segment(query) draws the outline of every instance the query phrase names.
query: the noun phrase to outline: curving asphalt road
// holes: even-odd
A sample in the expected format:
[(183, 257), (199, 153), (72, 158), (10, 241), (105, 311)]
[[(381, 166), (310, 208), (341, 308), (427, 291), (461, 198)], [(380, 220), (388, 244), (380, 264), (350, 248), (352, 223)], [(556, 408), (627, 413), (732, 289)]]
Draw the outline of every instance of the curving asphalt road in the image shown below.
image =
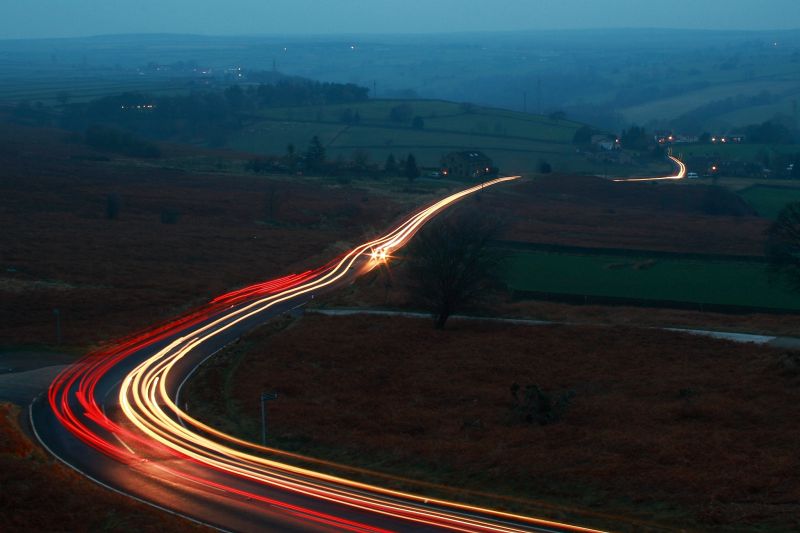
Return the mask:
[(267, 320), (304, 304), (321, 291), (335, 290), (390, 258), (391, 252), (403, 246), (431, 218), (471, 193), (519, 178), (515, 176), (495, 179), (450, 196), (418, 211), (382, 237), (363, 244), (319, 269), (263, 283), (218, 297), (205, 306), (175, 320), (133, 335), (63, 371), (51, 385), (46, 398), (40, 396), (30, 407), (31, 424), (38, 439), (54, 456), (98, 483), (155, 506), (220, 529), (242, 531), (418, 531), (437, 530), (509, 532), (514, 531), (591, 531), (577, 526), (511, 514), (395, 490), (325, 473), (331, 465), (238, 440), (204, 425), (180, 408), (180, 388), (189, 375), (207, 358)]
[[(384, 236), (361, 245), (319, 269), (258, 284), (220, 296), (203, 307), (169, 322), (128, 337), (66, 369), (51, 384), (46, 398), (39, 397), (30, 405), (30, 423), (39, 441), (58, 459), (104, 486), (168, 511), (220, 529), (240, 531), (420, 531), (445, 529), (460, 531), (592, 531), (581, 527), (402, 492), (324, 473), (332, 465), (234, 439), (205, 425), (180, 409), (180, 387), (200, 364), (240, 336), (276, 316), (305, 304), (317, 293), (342, 287), (391, 257), (391, 252), (405, 245), (426, 222), (451, 205), (479, 190), (519, 178), (515, 176), (494, 179), (450, 196), (416, 212)], [(654, 179), (681, 179), (686, 176), (684, 163), (670, 156), (679, 169), (677, 175)]]
[(679, 159), (671, 154), (667, 156), (676, 167), (677, 171), (676, 173), (668, 176), (654, 177), (626, 178), (618, 178), (611, 181), (616, 182), (645, 182), (658, 181), (681, 180), (685, 179), (687, 175), (687, 169), (685, 164)]

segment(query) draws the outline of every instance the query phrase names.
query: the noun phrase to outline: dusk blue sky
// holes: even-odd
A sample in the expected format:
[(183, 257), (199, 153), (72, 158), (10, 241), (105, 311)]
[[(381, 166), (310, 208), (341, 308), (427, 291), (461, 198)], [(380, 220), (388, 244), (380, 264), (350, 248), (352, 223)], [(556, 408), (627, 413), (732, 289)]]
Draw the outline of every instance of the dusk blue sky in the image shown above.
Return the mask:
[(708, 29), (791, 29), (800, 27), (800, 0), (499, 0), (483, 1), (461, 0), (4, 0), (0, 21), (0, 38), (53, 37), (124, 33), (143, 33), (248, 34), (417, 33), (500, 30), (642, 27)]

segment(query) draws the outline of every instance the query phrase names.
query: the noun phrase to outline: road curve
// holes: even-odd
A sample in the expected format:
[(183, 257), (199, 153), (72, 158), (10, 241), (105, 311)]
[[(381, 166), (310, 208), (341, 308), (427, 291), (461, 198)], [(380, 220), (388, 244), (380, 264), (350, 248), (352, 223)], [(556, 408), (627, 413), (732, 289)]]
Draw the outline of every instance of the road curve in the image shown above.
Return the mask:
[(61, 461), (101, 484), (155, 506), (217, 528), (238, 531), (416, 531), (437, 530), (503, 532), (526, 531), (593, 531), (586, 528), (395, 490), (379, 483), (365, 483), (359, 470), (246, 442), (208, 427), (180, 407), (180, 388), (197, 366), (243, 334), (275, 316), (305, 304), (318, 293), (346, 285), (391, 257), (391, 253), (405, 245), (426, 222), (448, 207), (479, 190), (519, 178), (514, 176), (497, 178), (453, 194), (418, 211), (383, 236), (360, 245), (320, 268), (232, 291), (183, 316), (122, 339), (113, 346), (91, 354), (56, 377), (45, 397), (34, 401), (30, 409), (31, 424), (40, 442)]
[(677, 172), (673, 175), (658, 177), (623, 178), (618, 178), (611, 180), (615, 182), (647, 182), (658, 181), (681, 180), (686, 178), (687, 174), (687, 169), (685, 164), (679, 159), (670, 154), (668, 157), (676, 166)]

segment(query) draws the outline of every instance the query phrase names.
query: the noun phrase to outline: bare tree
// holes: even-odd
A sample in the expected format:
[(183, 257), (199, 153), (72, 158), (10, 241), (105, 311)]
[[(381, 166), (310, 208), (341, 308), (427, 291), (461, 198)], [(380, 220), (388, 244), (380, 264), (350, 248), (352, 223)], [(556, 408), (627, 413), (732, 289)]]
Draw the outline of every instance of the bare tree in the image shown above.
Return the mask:
[(500, 225), (497, 221), (484, 219), (480, 211), (476, 210), (434, 221), (419, 233), (409, 251), (409, 272), (415, 284), (420, 302), (434, 314), (436, 329), (443, 329), (449, 317), (455, 312), (478, 299), (491, 285), (500, 262), (500, 255), (489, 246), (498, 233)]

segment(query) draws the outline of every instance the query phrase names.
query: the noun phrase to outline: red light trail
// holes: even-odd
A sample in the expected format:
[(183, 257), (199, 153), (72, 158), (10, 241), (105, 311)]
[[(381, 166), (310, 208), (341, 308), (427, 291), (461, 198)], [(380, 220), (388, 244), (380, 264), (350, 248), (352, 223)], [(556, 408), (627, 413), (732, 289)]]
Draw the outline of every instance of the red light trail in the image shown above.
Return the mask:
[[(208, 347), (221, 346), (252, 323), (295, 303), (301, 305), (317, 292), (334, 289), (390, 259), (392, 252), (404, 246), (424, 224), (446, 208), (479, 190), (519, 178), (515, 176), (498, 178), (458, 192), (416, 212), (384, 235), (360, 245), (320, 268), (253, 285), (221, 295), (196, 310), (118, 341), (115, 345), (91, 354), (59, 375), (48, 389), (48, 402), (59, 423), (82, 442), (121, 463), (159, 470), (190, 482), (234, 494), (275, 507), (306, 520), (344, 530), (363, 531), (384, 531), (368, 523), (259, 494), (258, 487), (278, 488), (282, 494), (294, 495), (346, 509), (416, 524), (458, 531), (508, 532), (533, 530), (592, 531), (584, 528), (392, 489), (265, 458), (266, 454), (323, 465), (333, 464), (253, 444), (217, 431), (180, 409), (177, 398), (182, 380), (195, 367), (185, 368), (189, 357)], [(99, 383), (113, 379), (111, 374), (124, 376), (113, 388), (123, 416), (114, 421), (104, 410), (105, 398), (98, 392)], [(180, 458), (177, 463), (149, 460), (164, 457)], [(359, 472), (356, 468), (338, 465), (341, 470)], [(219, 483), (218, 473), (231, 482)]]

